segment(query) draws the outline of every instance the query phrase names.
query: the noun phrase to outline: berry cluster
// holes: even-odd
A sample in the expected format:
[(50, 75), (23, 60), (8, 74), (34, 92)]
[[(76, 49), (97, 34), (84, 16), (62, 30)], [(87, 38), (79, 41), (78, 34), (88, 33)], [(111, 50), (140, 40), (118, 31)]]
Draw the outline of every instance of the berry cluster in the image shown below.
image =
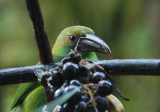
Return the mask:
[(60, 87), (62, 88), (57, 89), (54, 94), (54, 98), (57, 98), (69, 92), (78, 87), (81, 87), (80, 91), (77, 92), (69, 99), (63, 104), (58, 107), (57, 112), (86, 112), (93, 111), (97, 112), (98, 109), (98, 112), (104, 112), (109, 108), (109, 104), (107, 99), (104, 97), (112, 93), (113, 89), (112, 85), (109, 81), (103, 80), (99, 81), (99, 83), (97, 84), (91, 83), (87, 84), (83, 84), (79, 82), (80, 81), (73, 79), (75, 80), (71, 80), (68, 84), (66, 83), (65, 83)]
[(60, 105), (56, 108), (55, 112), (104, 112), (108, 110), (109, 108), (109, 103), (107, 99), (105, 97), (113, 92), (113, 88), (112, 84), (108, 78), (108, 76), (102, 66), (96, 65), (92, 62), (88, 60), (82, 60), (81, 55), (77, 52), (70, 52), (68, 56), (69, 56), (61, 60), (61, 65), (55, 68), (49, 69), (45, 71), (40, 70), (36, 70), (35, 73), (38, 77), (39, 82), (44, 86), (46, 91), (46, 95), (50, 96), (50, 100), (52, 100), (58, 98), (67, 93), (75, 89), (76, 88), (80, 88), (80, 90), (78, 91), (65, 102), (61, 105)]

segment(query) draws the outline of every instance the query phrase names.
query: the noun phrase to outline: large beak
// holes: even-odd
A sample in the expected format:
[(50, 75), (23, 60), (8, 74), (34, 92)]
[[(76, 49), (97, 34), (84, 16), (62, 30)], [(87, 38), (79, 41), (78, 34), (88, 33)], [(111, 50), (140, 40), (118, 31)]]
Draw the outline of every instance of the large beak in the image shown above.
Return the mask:
[(86, 34), (86, 37), (80, 37), (77, 47), (78, 52), (79, 51), (83, 51), (83, 52), (87, 51), (91, 51), (103, 53), (107, 54), (111, 57), (112, 57), (110, 48), (108, 46), (103, 40), (96, 36), (92, 34)]

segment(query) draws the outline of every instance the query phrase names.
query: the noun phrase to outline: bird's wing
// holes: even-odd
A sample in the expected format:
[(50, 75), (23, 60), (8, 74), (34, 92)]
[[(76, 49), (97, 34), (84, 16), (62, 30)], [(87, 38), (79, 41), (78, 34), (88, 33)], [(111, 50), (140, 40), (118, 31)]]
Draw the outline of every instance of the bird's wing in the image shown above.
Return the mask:
[(15, 98), (12, 104), (11, 109), (12, 109), (18, 105), (19, 104), (21, 104), (25, 97), (34, 89), (39, 86), (39, 83), (23, 83), (25, 84), (20, 84), (20, 85), (16, 93)]

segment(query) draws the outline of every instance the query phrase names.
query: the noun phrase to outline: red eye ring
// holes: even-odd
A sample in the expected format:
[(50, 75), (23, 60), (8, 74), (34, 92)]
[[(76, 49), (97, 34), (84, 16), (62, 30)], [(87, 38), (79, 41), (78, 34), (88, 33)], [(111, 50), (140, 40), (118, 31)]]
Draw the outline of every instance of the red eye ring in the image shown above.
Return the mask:
[(74, 44), (77, 40), (77, 38), (73, 35), (69, 35), (68, 38), (69, 39), (70, 43)]

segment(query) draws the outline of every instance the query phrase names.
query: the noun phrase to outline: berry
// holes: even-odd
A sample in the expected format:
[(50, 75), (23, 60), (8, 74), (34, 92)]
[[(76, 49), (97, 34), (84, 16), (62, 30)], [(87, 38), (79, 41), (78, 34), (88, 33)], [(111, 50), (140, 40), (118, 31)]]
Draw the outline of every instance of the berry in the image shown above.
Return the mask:
[(87, 102), (89, 101), (89, 97), (88, 97), (84, 95), (81, 96), (82, 101)]
[(70, 62), (70, 58), (68, 57), (64, 57), (61, 61), (62, 66), (63, 65), (68, 62)]
[(105, 80), (106, 77), (104, 73), (102, 72), (97, 72), (93, 73), (93, 75), (91, 77), (91, 82), (96, 83), (97, 83), (102, 80)]
[(55, 91), (53, 91), (55, 90), (51, 88), (49, 91), (49, 94), (53, 96)]
[(78, 87), (74, 85), (70, 85), (66, 87), (65, 86), (64, 93), (67, 93), (77, 88)]
[(57, 89), (54, 94), (54, 98), (55, 98), (59, 97), (63, 95), (63, 89), (61, 88), (59, 89)]
[(62, 86), (60, 87), (63, 88), (63, 89), (68, 86), (68, 82), (64, 82)]
[[(76, 92), (72, 97), (71, 95), (71, 98), (67, 100), (69, 101), (66, 101), (70, 104), (75, 105), (81, 100), (81, 95), (82, 95), (80, 91)], [(65, 94), (77, 88), (77, 86), (72, 85), (68, 85), (70, 86), (67, 86), (64, 90), (63, 94)]]
[(109, 106), (108, 100), (104, 97), (100, 97), (100, 95), (96, 100), (96, 105), (99, 112), (106, 112), (104, 111), (108, 110)]
[(63, 81), (62, 80), (62, 75), (59, 71), (55, 70), (52, 70), (50, 74), (51, 76), (51, 80), (49, 81), (53, 86), (60, 87), (61, 86)]
[(84, 77), (88, 76), (88, 75), (90, 72), (86, 67), (82, 66), (79, 67), (79, 72), (80, 76)]
[(83, 101), (80, 101), (75, 107), (75, 111), (78, 112), (86, 112), (87, 108), (87, 104)]
[(63, 69), (63, 79), (66, 80), (71, 80), (77, 77), (78, 77), (78, 66), (75, 64), (70, 62), (66, 62), (68, 63), (64, 64)]
[(104, 96), (111, 94), (113, 92), (113, 88), (112, 83), (106, 80), (99, 81), (99, 82), (98, 86), (99, 85), (97, 93), (99, 94), (97, 95)]
[(80, 82), (77, 80), (71, 80), (70, 83), (70, 85), (80, 86)]
[(74, 112), (74, 105), (68, 104), (70, 103), (65, 103), (63, 106), (63, 112)]
[(43, 75), (41, 79), (41, 85), (45, 87), (48, 87), (47, 80), (48, 77), (49, 79), (50, 75)]
[(71, 59), (72, 62), (76, 64), (78, 64), (81, 60), (82, 58), (80, 54), (76, 51), (74, 52), (70, 52), (68, 55)]
[(70, 52), (69, 51), (68, 56), (71, 58), (75, 57), (75, 52)]

